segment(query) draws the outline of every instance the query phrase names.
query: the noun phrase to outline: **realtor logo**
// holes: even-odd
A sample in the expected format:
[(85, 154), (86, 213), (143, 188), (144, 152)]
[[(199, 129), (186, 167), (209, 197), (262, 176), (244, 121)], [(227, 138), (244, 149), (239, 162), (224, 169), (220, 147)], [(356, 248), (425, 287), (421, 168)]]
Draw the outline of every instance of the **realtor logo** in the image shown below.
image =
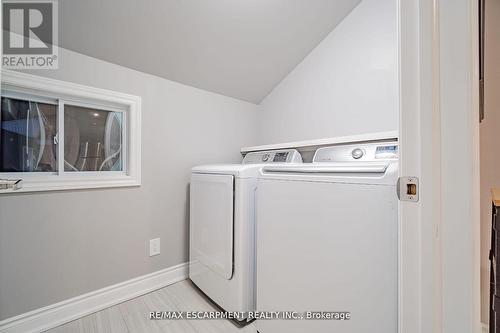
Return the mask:
[(27, 69), (38, 69), (40, 68), (57, 69), (57, 0), (2, 0), (3, 12), (3, 43), (2, 66), (6, 68)]

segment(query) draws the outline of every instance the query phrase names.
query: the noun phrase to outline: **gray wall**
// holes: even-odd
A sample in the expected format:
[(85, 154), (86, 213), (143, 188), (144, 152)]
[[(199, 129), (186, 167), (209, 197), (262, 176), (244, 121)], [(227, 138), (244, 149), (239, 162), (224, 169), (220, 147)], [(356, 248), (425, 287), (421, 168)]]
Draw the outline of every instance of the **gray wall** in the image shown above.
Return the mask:
[(397, 0), (364, 0), (264, 99), (259, 108), (258, 143), (265, 144), (352, 135), (374, 132), (393, 131), (398, 130), (399, 98), (398, 79)]
[[(34, 71), (35, 74), (72, 82), (142, 96), (142, 186), (135, 188), (109, 189), (0, 195), (0, 320), (110, 285), (185, 262), (188, 254), (188, 185), (191, 166), (203, 163), (240, 161), (239, 147), (255, 144), (256, 110), (255, 105), (200, 90), (71, 52), (62, 50), (60, 57), (60, 69), (56, 71)], [(161, 237), (161, 255), (149, 258), (149, 239)]]

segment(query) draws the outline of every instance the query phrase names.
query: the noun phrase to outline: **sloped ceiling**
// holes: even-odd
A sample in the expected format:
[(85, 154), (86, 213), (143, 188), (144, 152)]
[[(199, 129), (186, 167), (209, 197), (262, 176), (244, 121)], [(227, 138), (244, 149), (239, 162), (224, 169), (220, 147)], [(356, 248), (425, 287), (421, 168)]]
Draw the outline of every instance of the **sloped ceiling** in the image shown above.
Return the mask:
[(62, 47), (87, 55), (181, 83), (254, 103), (258, 103), (346, 16), (362, 0), (65, 0), (59, 2), (59, 40)]

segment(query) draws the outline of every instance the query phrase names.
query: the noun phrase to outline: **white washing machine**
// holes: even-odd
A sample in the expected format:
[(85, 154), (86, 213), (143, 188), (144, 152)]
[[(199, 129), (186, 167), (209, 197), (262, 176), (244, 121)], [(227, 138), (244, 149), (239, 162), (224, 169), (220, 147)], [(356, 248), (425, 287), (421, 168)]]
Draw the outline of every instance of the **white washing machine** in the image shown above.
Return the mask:
[(242, 164), (228, 164), (197, 166), (192, 169), (190, 189), (190, 253), (189, 276), (193, 283), (218, 305), (226, 311), (242, 312), (255, 311), (255, 195), (258, 172), (263, 165), (301, 163), (303, 159), (295, 149), (286, 150), (266, 151), (248, 153), (244, 158)]
[(398, 333), (398, 202), (396, 190), (398, 175), (398, 142), (380, 142), (376, 143), (334, 146), (317, 150), (312, 163), (299, 166), (266, 166), (262, 168), (258, 183), (257, 198), (257, 311), (295, 311), (302, 315), (304, 311), (345, 312), (339, 316), (350, 314), (350, 320), (258, 320), (256, 324), (259, 333), (329, 333), (333, 332), (352, 333), (366, 332), (379, 333)]

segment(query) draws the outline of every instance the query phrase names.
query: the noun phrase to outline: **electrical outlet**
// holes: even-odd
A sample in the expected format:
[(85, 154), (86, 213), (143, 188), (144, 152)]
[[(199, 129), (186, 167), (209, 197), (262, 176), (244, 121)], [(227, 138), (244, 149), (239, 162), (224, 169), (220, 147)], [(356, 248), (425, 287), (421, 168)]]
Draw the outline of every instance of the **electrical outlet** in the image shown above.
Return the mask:
[(149, 255), (150, 257), (152, 256), (159, 255), (160, 253), (160, 238), (155, 238), (157, 239), (151, 239), (150, 242), (150, 251)]

